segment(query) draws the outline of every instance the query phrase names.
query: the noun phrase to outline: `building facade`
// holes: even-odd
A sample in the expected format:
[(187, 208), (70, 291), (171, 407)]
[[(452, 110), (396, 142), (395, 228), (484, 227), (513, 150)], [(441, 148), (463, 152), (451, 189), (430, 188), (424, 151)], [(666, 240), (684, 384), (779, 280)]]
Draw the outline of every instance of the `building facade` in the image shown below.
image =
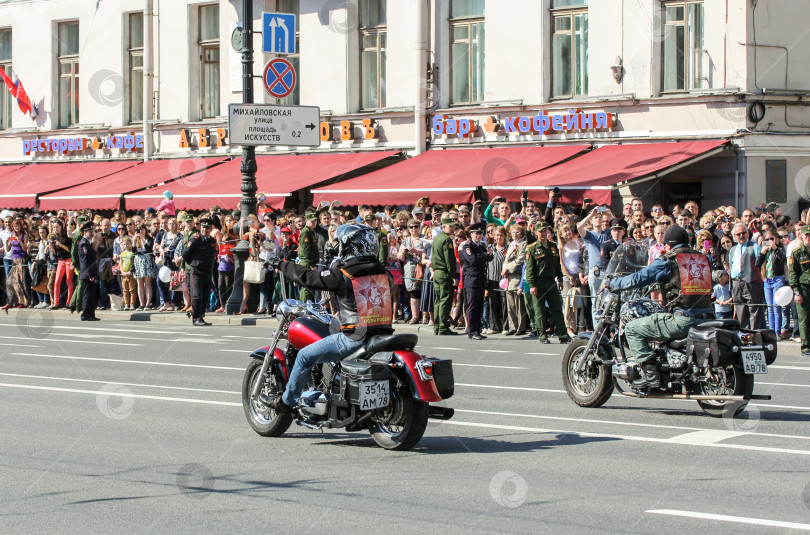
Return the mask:
[[(254, 0), (253, 29), (262, 31), (262, 11), (296, 14), (296, 54), (286, 57), (296, 67), (297, 87), (284, 100), (267, 94), (260, 77), (272, 55), (261, 52), (263, 35), (254, 35), (255, 102), (320, 106), (321, 145), (316, 148), (260, 147), (256, 154), (401, 150), (410, 155), (441, 148), (571, 144), (609, 145), (728, 138), (728, 149), (646, 180), (617, 185), (614, 202), (640, 194), (648, 204), (698, 199), (705, 207), (731, 203), (740, 208), (774, 200), (795, 217), (803, 199), (810, 198), (810, 75), (802, 67), (810, 58), (810, 0), (351, 0)], [(242, 18), (242, 1), (143, 0), (84, 2), (73, 0), (8, 0), (0, 3), (0, 68), (19, 77), (39, 113), (34, 119), (22, 114), (6, 91), (0, 99), (0, 163), (240, 155), (242, 148), (228, 144), (227, 104), (242, 101), (241, 56), (231, 44), (231, 34)]]

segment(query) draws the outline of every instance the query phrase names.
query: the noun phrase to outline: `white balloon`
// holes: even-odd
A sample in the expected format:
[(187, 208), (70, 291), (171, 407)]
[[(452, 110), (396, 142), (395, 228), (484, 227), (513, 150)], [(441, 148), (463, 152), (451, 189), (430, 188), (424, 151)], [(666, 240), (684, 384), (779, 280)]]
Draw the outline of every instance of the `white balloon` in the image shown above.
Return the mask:
[(158, 277), (161, 282), (168, 283), (170, 282), (172, 272), (170, 268), (166, 266), (162, 266), (159, 271)]
[(783, 307), (788, 305), (792, 302), (794, 297), (794, 293), (791, 287), (787, 286), (783, 286), (778, 289), (774, 295), (774, 302), (777, 306), (781, 306)]

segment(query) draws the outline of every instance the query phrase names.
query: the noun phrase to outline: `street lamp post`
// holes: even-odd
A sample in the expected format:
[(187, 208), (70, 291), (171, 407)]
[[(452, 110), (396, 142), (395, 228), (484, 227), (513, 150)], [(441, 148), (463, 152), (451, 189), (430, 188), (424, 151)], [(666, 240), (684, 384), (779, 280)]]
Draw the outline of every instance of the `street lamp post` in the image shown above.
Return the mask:
[[(253, 146), (243, 146), (240, 170), (242, 174), (242, 183), (241, 187), (242, 197), (240, 202), (242, 223), (239, 229), (241, 237), (250, 226), (249, 216), (256, 213), (256, 201), (255, 194), (257, 190), (255, 175), (257, 168), (255, 156), (255, 150)], [(243, 103), (250, 104), (254, 102), (253, 89), (253, 0), (243, 0), (243, 37), (242, 60)], [(234, 279), (233, 290), (226, 306), (226, 314), (233, 315), (240, 312), (243, 295), (244, 266), (249, 256), (250, 245), (247, 240), (243, 239), (231, 250), (234, 256)]]

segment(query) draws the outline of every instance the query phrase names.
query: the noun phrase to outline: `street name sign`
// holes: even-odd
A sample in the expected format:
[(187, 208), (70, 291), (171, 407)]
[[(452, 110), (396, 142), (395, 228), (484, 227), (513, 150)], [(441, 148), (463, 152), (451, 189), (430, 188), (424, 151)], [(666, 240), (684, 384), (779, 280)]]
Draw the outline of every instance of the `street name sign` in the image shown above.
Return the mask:
[(319, 128), (320, 110), (318, 106), (285, 106), (261, 104), (228, 104), (228, 116), (230, 144), (235, 145), (266, 146), (264, 145), (303, 146), (316, 147), (320, 145), (320, 132)]

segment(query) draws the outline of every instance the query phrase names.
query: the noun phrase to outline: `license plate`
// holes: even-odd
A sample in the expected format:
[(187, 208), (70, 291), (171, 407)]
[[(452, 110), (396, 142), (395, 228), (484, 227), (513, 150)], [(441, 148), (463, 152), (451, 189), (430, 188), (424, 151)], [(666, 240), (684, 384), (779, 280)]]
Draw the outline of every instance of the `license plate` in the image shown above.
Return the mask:
[(763, 350), (742, 350), (742, 358), (745, 374), (767, 374), (768, 372)]
[(381, 408), (388, 406), (390, 402), (389, 381), (384, 381), (364, 382), (360, 384), (359, 402), (361, 410), (371, 410)]

